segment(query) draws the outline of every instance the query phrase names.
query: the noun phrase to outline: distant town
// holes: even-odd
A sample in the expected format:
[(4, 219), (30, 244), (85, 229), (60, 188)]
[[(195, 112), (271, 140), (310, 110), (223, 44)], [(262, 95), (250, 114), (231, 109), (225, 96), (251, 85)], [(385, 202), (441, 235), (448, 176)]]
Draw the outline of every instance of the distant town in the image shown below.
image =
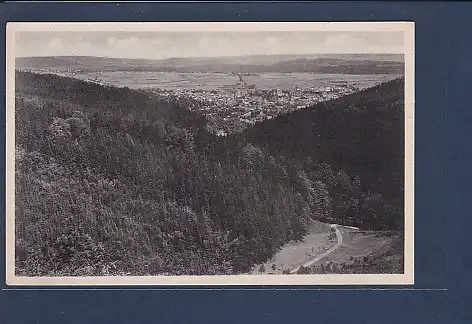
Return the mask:
[(276, 116), (307, 107), (316, 103), (333, 99), (358, 91), (357, 87), (343, 83), (333, 86), (314, 88), (272, 89), (258, 89), (253, 85), (246, 84), (240, 75), (240, 80), (236, 85), (219, 87), (211, 90), (203, 89), (152, 89), (153, 92), (165, 97), (175, 97), (179, 99), (189, 98), (195, 102), (189, 105), (190, 109), (197, 109), (208, 118), (210, 130), (220, 136), (224, 136), (241, 131), (248, 126), (264, 120), (271, 119)]
[[(333, 99), (359, 91), (358, 87), (341, 80), (332, 85), (320, 87), (301, 88), (296, 86), (290, 89), (269, 88), (259, 88), (252, 84), (248, 84), (243, 77), (251, 74), (229, 73), (240, 78), (236, 84), (219, 86), (213, 89), (199, 88), (197, 84), (194, 88), (181, 88), (167, 89), (155, 87), (146, 89), (165, 98), (187, 101), (186, 107), (192, 110), (197, 110), (208, 118), (208, 130), (219, 136), (226, 136), (232, 133), (237, 133), (254, 124), (298, 109), (302, 109), (317, 103)], [(37, 73), (52, 73), (68, 77), (73, 77), (108, 86), (112, 85), (99, 77), (85, 78), (82, 70), (47, 70), (39, 69), (31, 70), (23, 69), (21, 70)]]

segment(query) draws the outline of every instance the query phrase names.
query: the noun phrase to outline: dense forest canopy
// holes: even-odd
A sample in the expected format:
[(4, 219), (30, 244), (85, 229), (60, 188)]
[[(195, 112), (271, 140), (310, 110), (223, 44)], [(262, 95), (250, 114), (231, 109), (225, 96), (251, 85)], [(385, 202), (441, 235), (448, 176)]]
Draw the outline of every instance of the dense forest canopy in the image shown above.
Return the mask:
[(310, 219), (328, 219), (374, 229), (400, 229), (403, 223), (402, 140), (403, 81), (399, 80), (344, 98), (316, 106), (258, 125), (242, 134), (227, 138), (217, 137), (205, 130), (206, 119), (186, 108), (189, 103), (181, 99), (164, 99), (153, 93), (100, 85), (57, 76), (16, 72), (16, 262), (18, 275), (96, 275), (119, 274), (147, 275), (170, 274), (174, 275), (231, 274), (246, 272), (252, 265), (268, 260), (286, 241), (302, 239)]
[(353, 177), (360, 177), (362, 184), (362, 191), (378, 192), (390, 200), (399, 210), (403, 210), (404, 144), (404, 79), (397, 79), (356, 93), (327, 102), (317, 104), (310, 108), (296, 111), (272, 120), (265, 121), (247, 130), (243, 135), (247, 141), (268, 149), (271, 154), (280, 154), (299, 162), (314, 172), (319, 172), (312, 164), (328, 163), (336, 170), (343, 170)]

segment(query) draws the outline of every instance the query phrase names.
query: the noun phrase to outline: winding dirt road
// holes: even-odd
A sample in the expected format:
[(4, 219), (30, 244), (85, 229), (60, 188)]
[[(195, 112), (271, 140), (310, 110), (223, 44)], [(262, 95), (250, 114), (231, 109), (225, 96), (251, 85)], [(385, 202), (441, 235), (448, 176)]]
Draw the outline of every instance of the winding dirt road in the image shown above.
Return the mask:
[[(336, 230), (335, 231), (337, 238), (337, 243), (333, 246), (324, 252), (318, 255), (314, 258), (307, 262), (301, 265), (304, 267), (308, 267), (312, 265), (330, 254), (340, 247), (343, 243), (343, 238), (341, 233), (338, 228), (338, 225), (334, 224), (329, 225)], [(291, 270), (290, 269), (290, 274), (296, 274), (301, 267), (302, 266), (297, 266), (297, 267)]]

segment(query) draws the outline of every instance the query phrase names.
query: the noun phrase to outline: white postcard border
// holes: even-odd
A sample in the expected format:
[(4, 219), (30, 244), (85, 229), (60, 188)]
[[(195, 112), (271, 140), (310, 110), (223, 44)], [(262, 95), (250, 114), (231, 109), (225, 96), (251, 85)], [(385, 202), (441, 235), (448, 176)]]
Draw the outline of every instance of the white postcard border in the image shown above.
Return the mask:
[[(6, 264), (6, 285), (11, 286), (185, 286), (303, 286), (326, 285), (414, 285), (414, 102), (414, 22), (408, 22), (251, 22), (211, 23), (205, 22), (193, 23), (148, 23), (112, 22), (75, 23), (53, 22), (8, 22), (6, 36), (6, 195), (6, 240), (5, 244)], [(126, 31), (130, 32), (147, 31), (186, 32), (223, 31), (362, 31), (395, 31), (404, 32), (405, 84), (405, 222), (404, 274), (365, 274), (261, 275), (199, 276), (114, 276), (80, 277), (24, 277), (15, 275), (15, 125), (15, 33), (20, 31)]]

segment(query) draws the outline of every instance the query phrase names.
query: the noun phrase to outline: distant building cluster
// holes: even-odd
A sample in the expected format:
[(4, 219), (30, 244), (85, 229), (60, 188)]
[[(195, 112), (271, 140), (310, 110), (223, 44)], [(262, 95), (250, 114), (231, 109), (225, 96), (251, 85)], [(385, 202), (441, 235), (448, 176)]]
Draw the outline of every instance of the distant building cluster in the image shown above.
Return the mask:
[(211, 130), (221, 136), (240, 131), (252, 124), (283, 114), (312, 105), (316, 103), (329, 100), (358, 91), (356, 87), (345, 84), (318, 88), (307, 88), (303, 89), (296, 87), (292, 89), (257, 89), (253, 86), (249, 86), (240, 81), (237, 85), (223, 86), (211, 90), (203, 89), (156, 89), (152, 90), (164, 97), (169, 96), (181, 99), (188, 98), (199, 103), (198, 105), (189, 105), (189, 109), (196, 109), (203, 113), (209, 120)]
[[(197, 110), (206, 116), (209, 122), (208, 126), (209, 130), (220, 136), (225, 136), (231, 133), (237, 133), (258, 122), (273, 118), (277, 116), (321, 102), (337, 98), (360, 90), (346, 81), (339, 81), (335, 85), (313, 88), (303, 88), (295, 87), (291, 89), (281, 89), (277, 88), (265, 89), (259, 89), (254, 85), (248, 85), (242, 76), (251, 74), (230, 74), (239, 76), (239, 80), (236, 84), (219, 86), (214, 89), (208, 89), (198, 88), (198, 84), (193, 88), (181, 88), (171, 89), (155, 88), (150, 90), (161, 96), (186, 101), (185, 107), (191, 110)], [(79, 78), (89, 82), (105, 85), (111, 85), (101, 79), (101, 72), (92, 77), (84, 77), (83, 71), (72, 69), (58, 71), (35, 69), (34, 73), (53, 73), (59, 75)]]

